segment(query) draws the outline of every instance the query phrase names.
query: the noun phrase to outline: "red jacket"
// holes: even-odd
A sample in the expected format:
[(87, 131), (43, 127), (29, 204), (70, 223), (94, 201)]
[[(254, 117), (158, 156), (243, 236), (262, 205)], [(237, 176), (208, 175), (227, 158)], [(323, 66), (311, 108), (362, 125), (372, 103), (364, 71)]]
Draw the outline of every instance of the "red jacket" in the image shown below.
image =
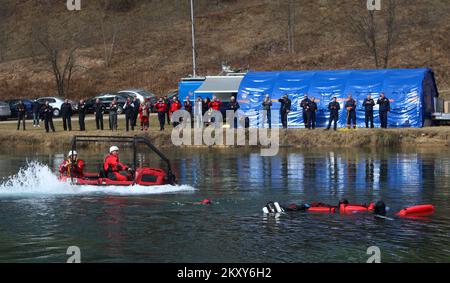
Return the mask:
[(74, 160), (74, 164), (72, 166), (71, 164), (71, 160), (72, 159), (68, 158), (60, 165), (59, 170), (59, 171), (61, 175), (69, 177), (74, 176), (72, 177), (82, 178), (84, 175), (83, 170), (85, 165), (84, 161), (80, 159), (76, 160)]
[(209, 103), (209, 107), (213, 109), (213, 110), (220, 111), (220, 107), (222, 104), (222, 102), (221, 102), (217, 100), (218, 101), (213, 101)]
[(163, 102), (157, 102), (155, 105), (155, 107), (156, 111), (160, 113), (165, 112), (166, 108), (166, 104)]
[(141, 104), (139, 107), (139, 112), (141, 121), (144, 117), (147, 118), (148, 118), (150, 114), (150, 109), (148, 105), (146, 104)]
[(178, 101), (174, 102), (173, 101), (171, 105), (170, 106), (170, 113), (172, 113), (181, 109), (182, 107), (181, 103)]
[(104, 171), (106, 172), (110, 171), (113, 172), (117, 172), (121, 171), (128, 170), (128, 167), (122, 163), (120, 162), (118, 157), (112, 154), (108, 154), (110, 155), (107, 155), (104, 161)]

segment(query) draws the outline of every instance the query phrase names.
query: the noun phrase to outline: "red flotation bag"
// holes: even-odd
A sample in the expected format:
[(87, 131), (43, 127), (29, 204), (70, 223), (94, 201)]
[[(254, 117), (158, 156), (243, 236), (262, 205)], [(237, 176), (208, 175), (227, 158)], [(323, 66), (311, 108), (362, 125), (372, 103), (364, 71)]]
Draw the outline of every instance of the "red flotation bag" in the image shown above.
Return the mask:
[(335, 213), (336, 209), (335, 207), (330, 207), (323, 206), (319, 207), (309, 207), (307, 211), (309, 212), (313, 212), (328, 213)]
[(405, 208), (399, 211), (396, 215), (399, 216), (420, 215), (428, 215), (433, 213), (435, 209), (435, 208), (433, 205), (429, 204), (424, 204), (422, 205), (417, 205)]
[(374, 203), (370, 203), (368, 206), (364, 204), (341, 204), (340, 207), (340, 213), (347, 213), (364, 212), (373, 211), (374, 209)]

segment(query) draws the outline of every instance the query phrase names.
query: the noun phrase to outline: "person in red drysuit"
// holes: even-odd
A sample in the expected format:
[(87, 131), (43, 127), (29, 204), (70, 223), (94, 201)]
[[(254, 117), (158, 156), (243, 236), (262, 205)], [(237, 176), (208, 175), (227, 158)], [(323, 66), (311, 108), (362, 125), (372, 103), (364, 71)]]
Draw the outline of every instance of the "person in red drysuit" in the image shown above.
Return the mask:
[(209, 103), (209, 107), (213, 109), (213, 110), (220, 111), (220, 106), (221, 108), (222, 102), (219, 100), (218, 100), (216, 96), (214, 96), (212, 101)]
[[(182, 105), (176, 96), (174, 98), (173, 96), (173, 101), (170, 105), (169, 111), (170, 115), (170, 119), (172, 119), (172, 114), (177, 111), (181, 109), (182, 107)], [(176, 127), (179, 123), (180, 122), (172, 121), (173, 128), (174, 127)]]
[(61, 176), (73, 177), (77, 178), (81, 178), (85, 177), (83, 172), (85, 164), (83, 160), (77, 158), (77, 152), (75, 151), (70, 151), (67, 158), (64, 161), (60, 166), (59, 169)]
[(156, 110), (158, 114), (158, 118), (160, 125), (160, 131), (162, 131), (164, 130), (165, 120), (165, 111), (167, 106), (162, 97), (160, 97), (158, 102), (155, 105), (155, 110)]
[[(116, 146), (111, 146), (110, 149), (110, 154), (105, 157), (104, 164), (103, 168), (106, 173), (107, 178), (112, 180), (121, 181), (127, 181), (132, 179), (131, 168), (129, 168), (124, 164), (119, 161), (119, 148)], [(129, 170), (128, 171), (130, 172), (123, 172), (125, 171)]]
[(140, 104), (139, 111), (139, 112), (141, 124), (141, 131), (145, 130), (146, 131), (148, 130), (149, 126), (149, 122), (150, 108), (148, 103), (144, 102)]

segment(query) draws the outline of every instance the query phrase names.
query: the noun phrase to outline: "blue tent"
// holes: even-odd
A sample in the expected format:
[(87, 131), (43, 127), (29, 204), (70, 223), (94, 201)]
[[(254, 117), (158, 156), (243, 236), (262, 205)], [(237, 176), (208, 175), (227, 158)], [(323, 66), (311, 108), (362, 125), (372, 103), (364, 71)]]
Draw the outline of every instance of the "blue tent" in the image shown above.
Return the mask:
[[(382, 91), (391, 101), (391, 111), (388, 115), (388, 127), (422, 127), (431, 119), (431, 115), (434, 111), (434, 99), (438, 94), (432, 70), (428, 69), (384, 69), (382, 70), (345, 70), (323, 71), (288, 71), (250, 72), (245, 76), (240, 85), (238, 96), (241, 108), (251, 119), (251, 127), (257, 127), (258, 110), (262, 109), (262, 104), (265, 94), (269, 94), (272, 100), (277, 100), (286, 93), (292, 101), (292, 108), (288, 118), (288, 127), (297, 128), (304, 127), (300, 102), (307, 92), (310, 98), (314, 96), (318, 105), (317, 118), (317, 127), (326, 127), (329, 117), (328, 104), (335, 95), (342, 106), (339, 119), (339, 127), (346, 126), (346, 111), (343, 106), (346, 98), (350, 92), (357, 103), (357, 123), (359, 127), (365, 126), (364, 119), (364, 108), (361, 104), (368, 94), (372, 94), (372, 98), (376, 101)], [(379, 128), (378, 105), (374, 107), (375, 125)], [(273, 102), (272, 112), (277, 113), (281, 103)], [(280, 121), (278, 127), (282, 126)]]

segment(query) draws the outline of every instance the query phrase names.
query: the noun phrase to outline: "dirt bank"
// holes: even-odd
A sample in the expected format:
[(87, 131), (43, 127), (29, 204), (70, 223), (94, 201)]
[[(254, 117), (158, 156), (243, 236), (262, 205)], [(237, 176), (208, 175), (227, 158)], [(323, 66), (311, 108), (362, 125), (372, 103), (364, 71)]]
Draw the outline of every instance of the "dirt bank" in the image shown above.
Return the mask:
[[(450, 127), (433, 127), (435, 128), (412, 129), (389, 129), (385, 130), (377, 129), (368, 129), (346, 130), (342, 129), (336, 132), (332, 131), (325, 131), (321, 129), (310, 131), (303, 129), (291, 129), (279, 131), (279, 141), (280, 147), (311, 148), (346, 148), (357, 147), (361, 148), (382, 147), (414, 147), (423, 148), (433, 146), (441, 146), (446, 147), (450, 146)], [(43, 147), (48, 148), (66, 148), (70, 146), (70, 140), (73, 135), (100, 135), (107, 136), (113, 133), (109, 131), (90, 131), (82, 133), (78, 131), (67, 132), (59, 131), (52, 133), (46, 133), (41, 129), (37, 130), (33, 129), (26, 132), (7, 129), (0, 130), (0, 143), (3, 148), (7, 147), (12, 148), (30, 147), (38, 149)], [(171, 140), (171, 129), (161, 132), (155, 129), (145, 132), (138, 131), (132, 132), (118, 131), (113, 134), (123, 136), (137, 134), (147, 136), (157, 147), (166, 148), (170, 148), (175, 146)], [(248, 137), (249, 133), (247, 132), (247, 145), (248, 147)], [(203, 145), (200, 147), (207, 147), (207, 145)], [(219, 147), (215, 145), (212, 147)]]

